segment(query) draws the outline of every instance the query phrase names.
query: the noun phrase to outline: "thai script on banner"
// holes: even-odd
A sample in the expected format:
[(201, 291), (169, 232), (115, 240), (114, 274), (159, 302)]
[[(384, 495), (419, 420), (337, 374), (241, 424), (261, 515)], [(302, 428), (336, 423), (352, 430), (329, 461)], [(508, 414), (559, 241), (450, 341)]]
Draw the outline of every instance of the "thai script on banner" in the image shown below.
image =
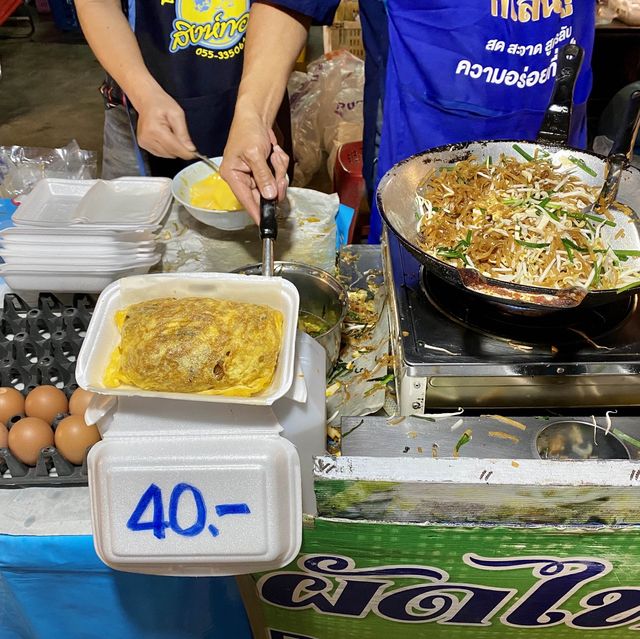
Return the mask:
[(596, 581), (611, 572), (612, 566), (607, 560), (588, 557), (525, 556), (519, 557), (489, 557), (468, 553), (461, 558), (466, 566), (483, 571), (527, 571), (534, 580), (533, 584), (522, 589), (484, 585), (453, 581), (447, 572), (436, 567), (411, 565), (386, 565), (377, 567), (357, 568), (351, 557), (329, 554), (314, 554), (302, 556), (297, 563), (300, 570), (272, 572), (261, 577), (257, 585), (261, 599), (271, 605), (290, 610), (314, 610), (317, 614), (356, 618), (372, 615), (399, 623), (485, 626), (495, 623), (514, 628), (541, 628), (561, 626), (582, 630), (607, 630), (628, 625), (630, 630), (640, 630), (640, 587), (616, 586), (587, 593), (580, 599), (577, 611), (564, 610), (563, 604), (588, 584)]

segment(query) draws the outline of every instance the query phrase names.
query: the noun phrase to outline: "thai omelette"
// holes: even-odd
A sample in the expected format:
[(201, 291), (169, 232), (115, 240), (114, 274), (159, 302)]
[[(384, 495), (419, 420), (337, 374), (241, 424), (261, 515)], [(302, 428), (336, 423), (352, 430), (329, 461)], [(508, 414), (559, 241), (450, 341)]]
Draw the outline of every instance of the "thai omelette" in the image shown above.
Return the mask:
[(125, 384), (152, 391), (178, 392), (249, 396), (259, 393), (269, 386), (274, 376), (283, 335), (283, 317), (280, 312), (267, 306), (201, 297), (153, 299), (134, 304), (116, 313), (115, 320), (121, 335), (120, 343), (114, 350), (104, 378), (105, 386), (115, 387)]

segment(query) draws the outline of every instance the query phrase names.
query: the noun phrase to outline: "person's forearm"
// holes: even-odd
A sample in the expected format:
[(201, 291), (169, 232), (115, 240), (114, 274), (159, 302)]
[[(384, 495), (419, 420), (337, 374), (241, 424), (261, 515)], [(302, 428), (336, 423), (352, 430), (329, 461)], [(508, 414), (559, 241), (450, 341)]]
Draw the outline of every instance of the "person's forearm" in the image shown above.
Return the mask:
[(247, 110), (257, 114), (267, 126), (271, 127), (283, 98), (291, 72), (300, 53), (306, 42), (310, 19), (303, 16), (264, 2), (257, 2), (252, 5), (247, 35), (242, 79), (240, 85), (236, 109), (237, 115)]
[(132, 102), (135, 107), (150, 93), (160, 88), (146, 67), (135, 37), (122, 10), (120, 0), (75, 0), (79, 20), (86, 38), (92, 50), (105, 70), (112, 76)]

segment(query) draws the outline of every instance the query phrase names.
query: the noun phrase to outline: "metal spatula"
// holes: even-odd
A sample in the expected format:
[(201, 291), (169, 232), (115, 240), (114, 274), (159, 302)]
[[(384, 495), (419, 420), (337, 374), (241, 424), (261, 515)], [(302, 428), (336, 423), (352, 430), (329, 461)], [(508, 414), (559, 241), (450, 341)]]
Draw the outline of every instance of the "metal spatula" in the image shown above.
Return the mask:
[(607, 158), (607, 169), (604, 183), (600, 193), (594, 202), (581, 211), (583, 215), (595, 212), (601, 215), (610, 216), (609, 210), (616, 199), (623, 171), (627, 168), (633, 155), (633, 151), (640, 124), (640, 89), (631, 94), (615, 140)]

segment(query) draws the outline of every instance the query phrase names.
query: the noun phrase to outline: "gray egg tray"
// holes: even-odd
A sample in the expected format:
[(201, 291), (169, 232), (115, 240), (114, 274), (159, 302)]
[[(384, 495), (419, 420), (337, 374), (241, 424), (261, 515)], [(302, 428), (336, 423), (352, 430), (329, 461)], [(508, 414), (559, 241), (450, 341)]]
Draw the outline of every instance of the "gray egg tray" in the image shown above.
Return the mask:
[[(25, 395), (38, 385), (49, 384), (61, 388), (69, 398), (78, 386), (75, 379), (75, 363), (95, 305), (94, 297), (84, 294), (75, 294), (64, 301), (50, 293), (39, 293), (37, 305), (31, 306), (16, 294), (6, 294), (0, 314), (0, 386), (16, 388)], [(0, 488), (16, 488), (32, 486), (76, 486), (87, 485), (86, 457), (81, 466), (74, 465), (63, 457), (53, 446), (42, 449), (35, 467), (30, 467), (17, 460), (7, 448), (0, 448)], [(12, 418), (7, 425), (8, 429), (17, 418)]]

